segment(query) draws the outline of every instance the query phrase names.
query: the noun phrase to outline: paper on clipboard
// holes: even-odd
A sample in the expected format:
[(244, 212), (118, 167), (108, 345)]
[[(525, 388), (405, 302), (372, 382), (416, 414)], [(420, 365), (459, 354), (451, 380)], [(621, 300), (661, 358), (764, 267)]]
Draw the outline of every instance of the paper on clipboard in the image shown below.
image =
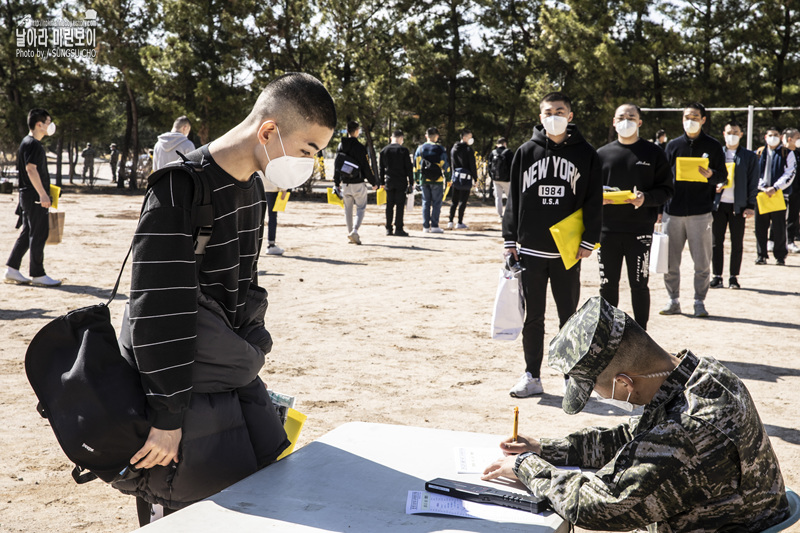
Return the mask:
[(699, 173), (698, 166), (708, 170), (709, 159), (701, 157), (678, 157), (676, 160), (676, 181), (695, 182), (707, 183), (709, 181)]
[[(552, 236), (558, 249), (565, 267), (568, 270), (578, 262), (577, 255), (581, 242), (583, 233), (585, 229), (583, 221), (583, 210), (581, 208), (559, 222), (549, 228)], [(594, 249), (599, 248), (599, 244), (595, 244)]]
[(727, 189), (733, 187), (734, 183), (735, 162), (726, 163), (727, 173), (728, 171), (728, 177), (726, 183), (722, 187), (722, 189)]
[(786, 205), (782, 190), (778, 190), (770, 197), (763, 191), (759, 192), (756, 199), (759, 214), (764, 214), (777, 211), (786, 210)]

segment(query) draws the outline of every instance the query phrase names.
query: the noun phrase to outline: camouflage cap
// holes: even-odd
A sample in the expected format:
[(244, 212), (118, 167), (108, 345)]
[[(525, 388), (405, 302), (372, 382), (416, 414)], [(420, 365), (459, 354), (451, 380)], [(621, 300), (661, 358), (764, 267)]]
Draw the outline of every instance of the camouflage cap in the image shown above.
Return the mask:
[(590, 397), (597, 378), (608, 365), (614, 356), (621, 340), (625, 329), (626, 314), (612, 305), (599, 296), (588, 299), (584, 304), (567, 322), (550, 343), (548, 365), (570, 377), (562, 403), (563, 410), (568, 414), (575, 414), (581, 411)]

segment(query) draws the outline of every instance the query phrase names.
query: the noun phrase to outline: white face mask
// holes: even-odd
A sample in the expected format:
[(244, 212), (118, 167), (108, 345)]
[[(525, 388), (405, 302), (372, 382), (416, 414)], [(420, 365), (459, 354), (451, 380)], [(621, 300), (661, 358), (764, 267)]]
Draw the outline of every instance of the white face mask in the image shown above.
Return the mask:
[(736, 146), (738, 145), (740, 141), (740, 137), (737, 135), (729, 134), (725, 134), (724, 136), (726, 143), (727, 146)]
[(264, 170), (264, 176), (278, 188), (286, 190), (297, 187), (305, 183), (312, 174), (314, 165), (314, 159), (286, 155), (279, 129), (278, 132), (279, 139), (284, 155), (274, 159), (270, 158), (265, 144), (264, 149), (268, 159), (268, 162)]
[(551, 135), (556, 136), (563, 134), (567, 130), (568, 121), (566, 117), (552, 115), (546, 117), (541, 121), (547, 133)]
[(474, 138), (471, 138), (465, 142), (470, 146), (472, 146), (474, 143)]
[(631, 392), (630, 391), (627, 398), (625, 401), (619, 400), (614, 399), (616, 379), (612, 383), (612, 396), (609, 398), (605, 398), (600, 395), (597, 391), (594, 391), (594, 394), (599, 401), (619, 408), (627, 412), (631, 412), (636, 408), (630, 401)]
[(684, 120), (683, 125), (685, 132), (689, 134), (694, 134), (700, 131), (701, 127), (702, 126), (700, 122), (692, 120)]
[(630, 120), (626, 119), (627, 120), (618, 121), (615, 126), (615, 128), (620, 137), (627, 138), (632, 136), (637, 132), (638, 127), (635, 121)]
[(47, 134), (48, 136), (52, 136), (55, 134), (56, 130), (56, 124), (53, 122), (52, 122), (48, 125), (47, 130)]
[(768, 145), (772, 148), (776, 147), (780, 142), (780, 136), (770, 135), (766, 137), (766, 141)]

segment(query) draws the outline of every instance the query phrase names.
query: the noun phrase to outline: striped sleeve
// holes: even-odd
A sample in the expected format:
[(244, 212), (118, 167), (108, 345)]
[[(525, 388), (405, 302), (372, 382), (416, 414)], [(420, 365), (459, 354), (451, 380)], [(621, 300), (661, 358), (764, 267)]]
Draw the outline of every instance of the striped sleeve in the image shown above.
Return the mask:
[(160, 429), (169, 430), (181, 428), (184, 411), (188, 408), (192, 386), (192, 366), (195, 352), (197, 305), (197, 285), (192, 235), (191, 212), (193, 185), (190, 177), (178, 171), (161, 178), (145, 197), (145, 207), (134, 236), (130, 306), (130, 322), (133, 350), (149, 405), (155, 414), (153, 425)]

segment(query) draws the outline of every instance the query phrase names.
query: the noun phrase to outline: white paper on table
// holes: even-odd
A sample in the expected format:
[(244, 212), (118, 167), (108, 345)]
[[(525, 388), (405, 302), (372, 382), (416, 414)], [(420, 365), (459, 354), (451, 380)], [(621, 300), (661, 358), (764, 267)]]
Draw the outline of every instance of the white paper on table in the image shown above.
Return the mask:
[(456, 465), (456, 472), (459, 474), (482, 474), (487, 467), (502, 457), (502, 453), (498, 447), (488, 448), (476, 448), (458, 447), (454, 448)]
[(543, 515), (497, 505), (472, 502), (448, 496), (422, 491), (409, 491), (406, 504), (406, 514), (413, 514), (428, 513), (480, 519), (493, 521), (535, 525), (541, 525)]

